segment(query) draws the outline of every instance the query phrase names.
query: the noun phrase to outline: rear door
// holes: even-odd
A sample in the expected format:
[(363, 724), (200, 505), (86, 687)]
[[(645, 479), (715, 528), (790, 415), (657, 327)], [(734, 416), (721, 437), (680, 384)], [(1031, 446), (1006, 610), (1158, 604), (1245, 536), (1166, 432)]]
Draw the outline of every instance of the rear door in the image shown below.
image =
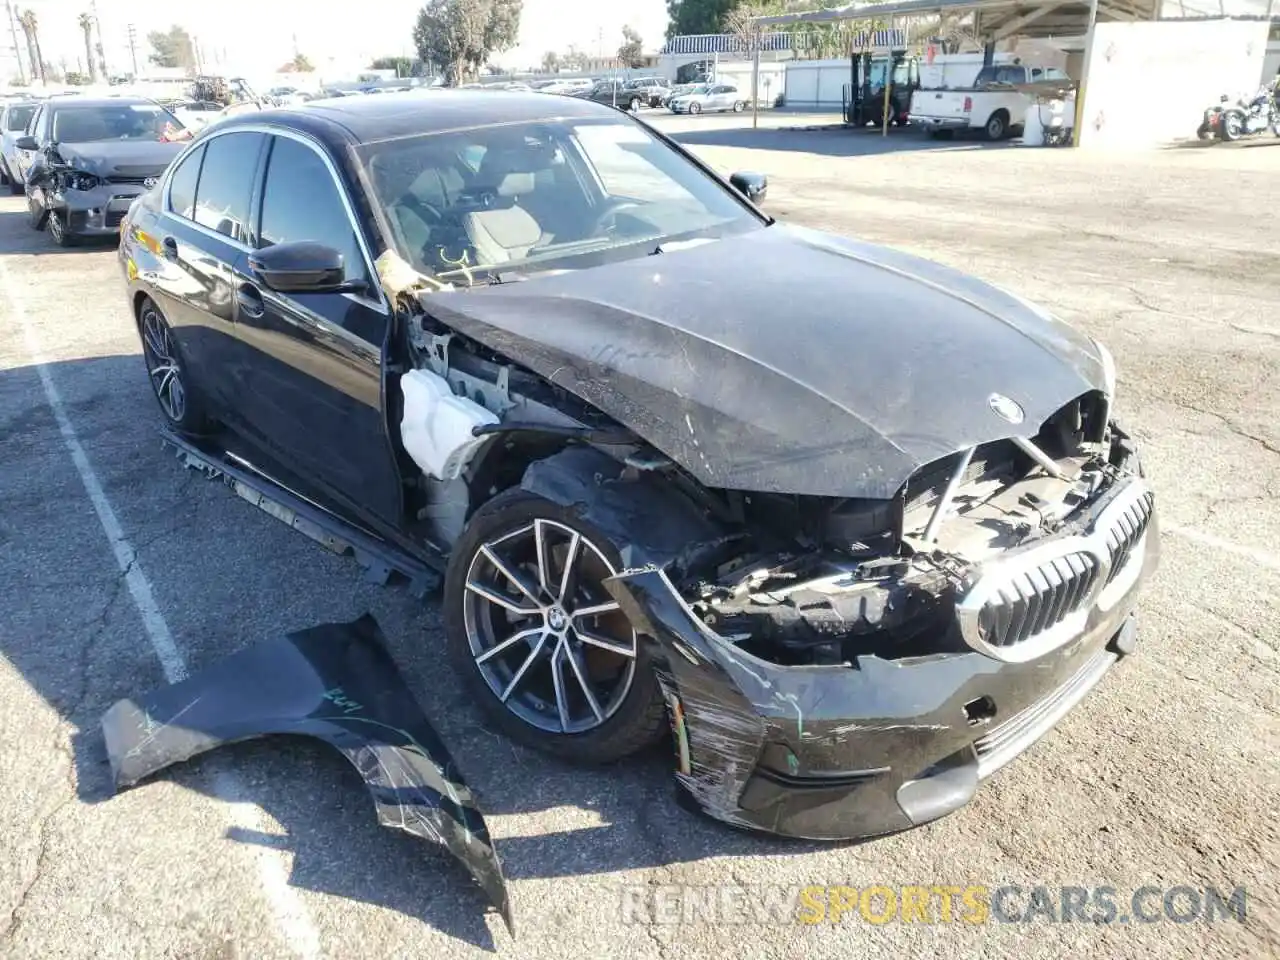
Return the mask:
[(244, 363), (244, 352), (236, 336), (237, 306), (234, 296), (234, 268), (251, 250), (249, 229), (252, 188), (268, 140), (265, 134), (254, 131), (230, 131), (212, 136), (182, 156), (173, 169), (166, 184), (160, 235), (150, 239), (166, 262), (154, 284), (160, 306), (174, 332), (197, 387), (220, 408), (235, 417), (241, 413), (241, 398), (234, 385), (237, 367)]
[(271, 139), (260, 196), (255, 245), (260, 248), (283, 242), (310, 240), (331, 246), (343, 253), (347, 279), (365, 282), (364, 293), (280, 293), (267, 288), (244, 260), (237, 265), (235, 281), (239, 338), (250, 348), (251, 360), (240, 369), (245, 418), (253, 433), (298, 473), (315, 481), (327, 492), (396, 526), (400, 522), (401, 486), (382, 412), (382, 352), (389, 325), (389, 311), (379, 287), (366, 242), (354, 216), (347, 189), (323, 146), (307, 137), (278, 131)]

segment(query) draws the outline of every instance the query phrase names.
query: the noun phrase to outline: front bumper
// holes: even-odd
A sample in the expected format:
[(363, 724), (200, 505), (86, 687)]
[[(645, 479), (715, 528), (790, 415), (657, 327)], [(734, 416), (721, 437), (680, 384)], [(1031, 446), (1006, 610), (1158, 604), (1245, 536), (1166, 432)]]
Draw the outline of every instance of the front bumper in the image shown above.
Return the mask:
[(963, 807), (974, 797), (979, 783), (1031, 746), (1075, 706), (1134, 645), (1138, 589), (1158, 565), (1158, 527), (1153, 513), (1138, 573), (1121, 599), (1091, 612), (1076, 638), (1028, 662), (1005, 662), (972, 650), (897, 661), (868, 656), (840, 666), (781, 666), (752, 656), (703, 625), (660, 568), (626, 571), (609, 586), (640, 632), (654, 639), (654, 659), (672, 716), (682, 797), (713, 817), (746, 828), (811, 839), (860, 839), (917, 827)]
[(968, 118), (945, 117), (946, 118), (923, 115), (909, 114), (909, 123), (926, 129), (951, 130), (967, 129), (971, 125)]
[(88, 191), (68, 189), (48, 193), (47, 208), (63, 213), (67, 233), (76, 236), (115, 236), (119, 234), (121, 224), (131, 205), (136, 198), (146, 192), (146, 186), (131, 184), (105, 184)]

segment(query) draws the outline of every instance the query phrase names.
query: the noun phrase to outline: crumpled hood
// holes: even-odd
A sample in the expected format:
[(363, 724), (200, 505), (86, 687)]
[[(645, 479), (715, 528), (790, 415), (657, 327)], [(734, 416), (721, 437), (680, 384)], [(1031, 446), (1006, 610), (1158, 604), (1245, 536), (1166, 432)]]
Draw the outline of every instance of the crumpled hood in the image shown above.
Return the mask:
[(183, 142), (116, 141), (104, 141), (80, 144), (58, 143), (57, 151), (64, 161), (75, 169), (103, 178), (112, 177), (159, 177), (168, 165), (187, 144)]
[[(425, 295), (420, 302), (437, 319), (535, 371), (629, 427), (709, 486), (750, 491), (891, 498), (917, 468), (970, 445), (1016, 436), (1033, 437), (1045, 419), (1083, 392), (1104, 387), (1104, 370), (1089, 338), (1015, 296), (941, 265), (877, 246), (788, 226), (777, 226), (664, 254), (496, 286)], [(993, 393), (1011, 398), (1025, 410), (1025, 420), (1016, 426), (996, 415), (989, 400)]]

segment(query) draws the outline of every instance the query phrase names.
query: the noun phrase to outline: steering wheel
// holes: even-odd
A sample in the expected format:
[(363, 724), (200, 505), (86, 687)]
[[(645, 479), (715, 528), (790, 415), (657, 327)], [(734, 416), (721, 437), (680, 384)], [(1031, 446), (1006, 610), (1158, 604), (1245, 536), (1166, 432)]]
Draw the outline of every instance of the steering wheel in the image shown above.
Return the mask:
[(637, 208), (641, 206), (640, 202), (617, 199), (612, 199), (608, 204), (605, 209), (600, 212), (592, 224), (590, 235), (612, 233), (617, 227), (616, 217), (619, 211), (630, 208)]

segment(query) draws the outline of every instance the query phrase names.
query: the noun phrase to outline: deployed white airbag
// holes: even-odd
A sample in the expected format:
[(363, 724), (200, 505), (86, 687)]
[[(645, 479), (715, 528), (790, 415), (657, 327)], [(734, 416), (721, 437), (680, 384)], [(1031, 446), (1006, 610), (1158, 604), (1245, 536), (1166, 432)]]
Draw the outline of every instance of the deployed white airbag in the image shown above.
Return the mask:
[(473, 436), (472, 430), (477, 426), (498, 423), (500, 418), (486, 408), (466, 398), (455, 395), (444, 378), (425, 370), (412, 370), (401, 379), (404, 407), (401, 428), (402, 441), (411, 458), (429, 476), (446, 481), (458, 478), (476, 451), (489, 438)]

